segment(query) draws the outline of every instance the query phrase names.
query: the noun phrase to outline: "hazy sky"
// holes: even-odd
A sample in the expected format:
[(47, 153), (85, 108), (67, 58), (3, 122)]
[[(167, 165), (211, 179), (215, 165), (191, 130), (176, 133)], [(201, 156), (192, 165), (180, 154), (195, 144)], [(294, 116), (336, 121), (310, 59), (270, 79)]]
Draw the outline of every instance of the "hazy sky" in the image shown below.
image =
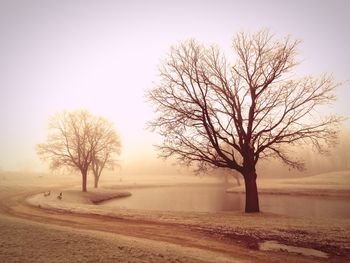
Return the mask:
[[(124, 172), (152, 172), (151, 167), (156, 161), (156, 154), (152, 146), (160, 138), (145, 129), (145, 123), (153, 117), (152, 109), (144, 100), (144, 90), (152, 86), (157, 79), (157, 67), (171, 45), (190, 37), (205, 43), (216, 43), (229, 53), (233, 35), (242, 29), (254, 31), (266, 26), (281, 37), (289, 34), (304, 41), (300, 47), (300, 58), (304, 61), (299, 71), (306, 74), (318, 74), (322, 72), (333, 72), (338, 81), (349, 80), (350, 58), (350, 30), (350, 1), (301, 1), (228, 1), (213, 0), (193, 1), (187, 0), (165, 1), (108, 1), (22, 0), (0, 0), (0, 124), (0, 165), (2, 169), (32, 168), (40, 163), (35, 153), (35, 145), (45, 139), (48, 116), (58, 111), (85, 108), (95, 114), (103, 115), (114, 122), (122, 138)], [(350, 117), (349, 101), (350, 97), (349, 82), (338, 91), (339, 99), (333, 110), (345, 116)]]

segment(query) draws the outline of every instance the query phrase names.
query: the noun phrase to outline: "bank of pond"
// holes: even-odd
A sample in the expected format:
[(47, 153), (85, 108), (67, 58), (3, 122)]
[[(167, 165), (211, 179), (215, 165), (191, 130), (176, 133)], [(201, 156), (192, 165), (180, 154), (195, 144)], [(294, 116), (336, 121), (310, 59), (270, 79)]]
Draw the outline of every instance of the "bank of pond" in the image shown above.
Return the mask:
[[(197, 185), (185, 186), (181, 186), (171, 186), (155, 187), (124, 189), (132, 194), (131, 196), (111, 200), (101, 203), (100, 205), (131, 209), (135, 209), (165, 211), (183, 211), (206, 212), (233, 211), (243, 211), (245, 202), (245, 193), (226, 193), (226, 185)], [(259, 198), (261, 211), (296, 217), (337, 218), (350, 218), (349, 199), (344, 197), (305, 196), (291, 195), (265, 194), (260, 194)]]

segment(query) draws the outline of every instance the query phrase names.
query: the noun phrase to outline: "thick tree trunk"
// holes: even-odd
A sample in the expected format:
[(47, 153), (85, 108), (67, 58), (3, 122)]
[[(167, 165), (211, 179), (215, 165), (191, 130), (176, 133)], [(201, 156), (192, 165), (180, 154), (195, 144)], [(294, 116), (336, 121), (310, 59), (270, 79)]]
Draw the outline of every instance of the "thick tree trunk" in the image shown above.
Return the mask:
[(82, 190), (83, 192), (87, 192), (87, 171), (83, 171), (81, 172), (82, 174)]
[(244, 177), (245, 184), (246, 196), (245, 212), (248, 213), (258, 212), (260, 211), (259, 206), (258, 194), (256, 180), (256, 174), (254, 171), (253, 173), (247, 174)]

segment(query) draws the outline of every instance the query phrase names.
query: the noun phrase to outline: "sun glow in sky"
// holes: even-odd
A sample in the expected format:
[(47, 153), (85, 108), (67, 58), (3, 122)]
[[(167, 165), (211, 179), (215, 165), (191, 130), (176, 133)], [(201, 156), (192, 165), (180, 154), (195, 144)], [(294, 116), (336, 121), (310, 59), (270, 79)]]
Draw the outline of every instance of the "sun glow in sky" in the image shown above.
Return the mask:
[[(145, 102), (145, 89), (152, 87), (157, 80), (158, 66), (172, 45), (191, 37), (208, 44), (216, 43), (229, 54), (233, 35), (242, 29), (252, 31), (267, 27), (279, 37), (290, 35), (303, 41), (299, 48), (301, 64), (299, 69), (302, 74), (319, 74), (323, 72), (333, 72), (336, 79), (343, 82), (349, 79), (350, 58), (349, 3), (345, 1), (300, 1), (189, 1), (185, 0), (171, 1), (80, 1), (0, 0), (0, 124), (0, 167), (5, 170), (36, 168), (40, 167), (40, 162), (35, 152), (35, 145), (45, 140), (48, 117), (57, 112), (82, 108), (103, 116), (114, 122), (121, 136), (123, 145), (122, 165), (124, 173), (149, 173), (166, 170), (170, 163), (157, 166), (156, 152), (152, 145), (161, 140), (158, 136), (145, 129), (147, 121), (153, 118), (152, 107)], [(339, 99), (332, 110), (349, 118), (350, 110), (348, 103), (350, 97), (349, 84), (345, 83), (338, 91)]]

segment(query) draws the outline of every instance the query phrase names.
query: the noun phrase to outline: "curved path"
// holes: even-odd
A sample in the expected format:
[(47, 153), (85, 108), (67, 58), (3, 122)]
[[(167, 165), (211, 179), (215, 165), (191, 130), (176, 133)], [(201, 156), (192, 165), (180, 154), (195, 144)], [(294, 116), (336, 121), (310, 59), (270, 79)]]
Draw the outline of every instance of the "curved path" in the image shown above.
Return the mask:
[[(0, 202), (0, 212), (3, 216), (21, 219), (22, 224), (27, 224), (23, 222), (35, 222), (35, 227), (44, 227), (51, 226), (55, 228), (53, 231), (63, 231), (67, 234), (78, 230), (82, 233), (91, 235), (91, 231), (98, 231), (92, 237), (103, 236), (104, 242), (107, 238), (110, 242), (119, 242), (118, 248), (123, 247), (127, 248), (120, 251), (118, 261), (144, 261), (160, 262), (169, 261), (192, 262), (302, 262), (322, 262), (321, 258), (311, 258), (280, 252), (266, 252), (250, 249), (242, 244), (242, 240), (224, 239), (203, 231), (179, 224), (167, 223), (160, 223), (95, 215), (78, 214), (59, 212), (50, 210), (46, 210), (28, 205), (25, 201), (26, 198), (34, 194), (42, 192), (42, 189), (38, 188), (32, 190), (24, 189), (8, 189), (2, 192)], [(142, 257), (136, 258), (133, 252), (129, 252), (135, 247), (139, 247), (137, 251), (142, 251)], [(108, 262), (108, 251), (101, 254), (100, 262)], [(73, 247), (72, 253), (77, 255), (87, 253)], [(1, 250), (5, 251), (6, 244), (1, 246), (0, 243), (0, 261), (1, 259)], [(56, 248), (48, 246), (47, 253)], [(129, 238), (127, 242), (121, 242), (124, 238)], [(120, 247), (120, 242), (124, 244)], [(90, 249), (100, 249), (92, 247)], [(99, 255), (98, 250), (95, 255)]]

